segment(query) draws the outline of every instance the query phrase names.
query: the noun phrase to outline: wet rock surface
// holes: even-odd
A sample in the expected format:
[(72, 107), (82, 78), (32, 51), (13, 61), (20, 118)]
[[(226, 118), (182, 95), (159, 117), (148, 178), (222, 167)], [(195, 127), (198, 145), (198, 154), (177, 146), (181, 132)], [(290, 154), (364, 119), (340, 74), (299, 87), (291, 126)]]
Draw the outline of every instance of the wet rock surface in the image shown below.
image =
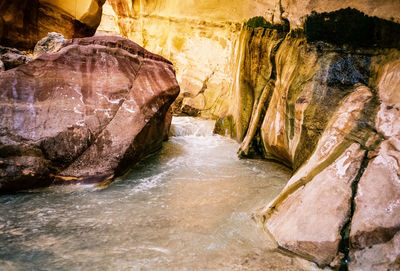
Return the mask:
[[(386, 20), (388, 24), (383, 23), (387, 39), (397, 41), (395, 32), (391, 31), (391, 23), (400, 22), (400, 6), (392, 0), (371, 1), (361, 0), (338, 1), (330, 0), (303, 0), (299, 1), (287, 0), (208, 0), (200, 2), (188, 1), (167, 1), (151, 0), (147, 1), (113, 0), (107, 0), (107, 8), (103, 15), (100, 31), (116, 33), (135, 41), (149, 50), (164, 56), (173, 62), (177, 70), (177, 77), (182, 90), (180, 96), (177, 100), (176, 113), (182, 113), (180, 109), (186, 106), (196, 110), (187, 111), (182, 114), (192, 114), (210, 118), (227, 118), (230, 114), (230, 94), (239, 77), (234, 75), (243, 60), (241, 51), (243, 46), (242, 23), (252, 18), (263, 16), (265, 20), (260, 24), (250, 24), (256, 28), (268, 25), (277, 30), (289, 25), (292, 30), (303, 29), (307, 18), (314, 13), (318, 13), (316, 23), (318, 32), (340, 39), (344, 32), (353, 40), (362, 34), (371, 33), (368, 37), (373, 43), (381, 37), (380, 24), (370, 23), (369, 17), (376, 16), (375, 19)], [(343, 18), (342, 28), (326, 27)], [(363, 25), (355, 26), (366, 17), (367, 26)], [(262, 31), (254, 38), (259, 39), (263, 36)], [(249, 113), (245, 112), (243, 119), (248, 118)], [(350, 7), (354, 10), (342, 12)], [(252, 36), (248, 35), (248, 39), (245, 43), (249, 42)], [(353, 13), (357, 16), (352, 20)], [(331, 21), (325, 21), (325, 16)], [(334, 13), (342, 9), (337, 15)], [(324, 16), (320, 15), (325, 12)]]
[(162, 143), (164, 130), (167, 124), (166, 114), (171, 104), (180, 91), (176, 81), (174, 70), (170, 62), (145, 50), (133, 42), (117, 37), (95, 37), (89, 38), (67, 40), (59, 52), (51, 54), (45, 54), (26, 64), (0, 74), (0, 113), (2, 117), (0, 121), (0, 191), (11, 191), (47, 185), (53, 182), (96, 182), (108, 180), (125, 172), (127, 168), (144, 156), (159, 149)]
[[(329, 49), (329, 45), (323, 52), (308, 50), (311, 58), (314, 53), (319, 55), (316, 62), (317, 68), (309, 81), (301, 82), (285, 80), (289, 84), (281, 90), (277, 83), (275, 87), (277, 98), (272, 97), (264, 122), (271, 124), (261, 129), (267, 154), (290, 165), (297, 170), (279, 196), (258, 214), (260, 218), (279, 245), (317, 263), (321, 266), (329, 265), (335, 268), (347, 266), (353, 270), (362, 270), (367, 266), (362, 263), (363, 259), (371, 256), (372, 251), (382, 250), (377, 257), (368, 261), (371, 265), (381, 259), (389, 270), (398, 264), (397, 256), (384, 247), (397, 246), (394, 237), (400, 230), (398, 219), (399, 215), (398, 162), (397, 96), (399, 72), (398, 67), (399, 52), (395, 50), (377, 51), (372, 57), (361, 54), (348, 55)], [(349, 145), (359, 145), (359, 155), (351, 155), (344, 159), (339, 159), (348, 152)], [(290, 70), (296, 74), (294, 78), (303, 78), (302, 62), (294, 62), (301, 66)], [(290, 100), (294, 101), (294, 108), (290, 109)], [(366, 270), (373, 270), (370, 265)], [(345, 183), (339, 182), (344, 178)]]

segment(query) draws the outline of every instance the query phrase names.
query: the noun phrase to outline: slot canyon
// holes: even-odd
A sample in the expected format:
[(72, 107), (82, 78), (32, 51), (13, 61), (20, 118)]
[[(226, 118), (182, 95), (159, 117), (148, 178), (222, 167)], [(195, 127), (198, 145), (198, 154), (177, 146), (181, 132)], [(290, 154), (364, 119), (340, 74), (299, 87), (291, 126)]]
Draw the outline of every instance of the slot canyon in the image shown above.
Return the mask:
[(207, 0), (203, 1), (151, 0), (15, 0), (0, 0), (0, 270), (355, 270), (400, 270), (400, 2), (396, 0), (356, 0), (344, 1), (322, 0)]

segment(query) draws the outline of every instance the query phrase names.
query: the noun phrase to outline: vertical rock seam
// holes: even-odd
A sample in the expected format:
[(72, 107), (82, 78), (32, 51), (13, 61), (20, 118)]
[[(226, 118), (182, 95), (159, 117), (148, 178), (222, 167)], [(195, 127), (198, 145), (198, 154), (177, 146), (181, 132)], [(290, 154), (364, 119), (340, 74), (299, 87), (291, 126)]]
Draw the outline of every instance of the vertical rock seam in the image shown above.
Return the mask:
[(342, 255), (340, 262), (339, 271), (348, 271), (348, 265), (350, 261), (350, 238), (351, 222), (356, 208), (355, 197), (357, 193), (358, 184), (364, 172), (368, 165), (369, 161), (368, 155), (369, 151), (366, 151), (362, 161), (360, 169), (356, 177), (352, 183), (351, 187), (352, 189), (352, 193), (350, 207), (350, 212), (348, 218), (345, 224), (341, 230), (340, 234), (342, 238), (339, 243), (338, 256)]

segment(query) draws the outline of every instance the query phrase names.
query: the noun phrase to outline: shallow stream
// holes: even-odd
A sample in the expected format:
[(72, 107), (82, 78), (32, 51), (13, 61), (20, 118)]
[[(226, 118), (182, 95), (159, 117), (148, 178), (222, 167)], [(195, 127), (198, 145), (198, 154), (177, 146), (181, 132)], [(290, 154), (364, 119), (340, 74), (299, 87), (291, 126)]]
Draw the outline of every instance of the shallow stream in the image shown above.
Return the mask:
[(314, 268), (309, 262), (277, 252), (273, 243), (251, 218), (252, 211), (266, 204), (276, 196), (290, 177), (290, 172), (280, 165), (258, 160), (239, 160), (236, 154), (239, 145), (230, 139), (212, 134), (213, 122), (182, 117), (173, 119), (172, 136), (160, 152), (135, 166), (130, 173), (103, 189), (90, 186), (59, 186), (12, 195), (0, 195), (0, 270), (309, 270)]

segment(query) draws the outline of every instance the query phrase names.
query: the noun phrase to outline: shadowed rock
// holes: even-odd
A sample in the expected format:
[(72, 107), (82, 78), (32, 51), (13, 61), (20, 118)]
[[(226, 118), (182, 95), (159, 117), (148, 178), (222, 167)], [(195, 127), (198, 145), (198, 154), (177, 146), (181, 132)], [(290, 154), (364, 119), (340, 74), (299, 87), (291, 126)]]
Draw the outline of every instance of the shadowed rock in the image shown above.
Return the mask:
[(29, 62), (30, 60), (31, 62), (31, 57), (28, 56), (23, 53), (17, 49), (0, 46), (0, 60), (2, 61), (4, 68), (4, 70), (8, 70), (16, 67)]
[(0, 0), (0, 44), (21, 49), (32, 49), (39, 40), (47, 35), (48, 32), (57, 32), (62, 34), (67, 38), (73, 38), (89, 36), (93, 35), (100, 22), (102, 11), (102, 6), (106, 0), (82, 0), (78, 1), (68, 0), (15, 0), (11, 1), (7, 0)]

